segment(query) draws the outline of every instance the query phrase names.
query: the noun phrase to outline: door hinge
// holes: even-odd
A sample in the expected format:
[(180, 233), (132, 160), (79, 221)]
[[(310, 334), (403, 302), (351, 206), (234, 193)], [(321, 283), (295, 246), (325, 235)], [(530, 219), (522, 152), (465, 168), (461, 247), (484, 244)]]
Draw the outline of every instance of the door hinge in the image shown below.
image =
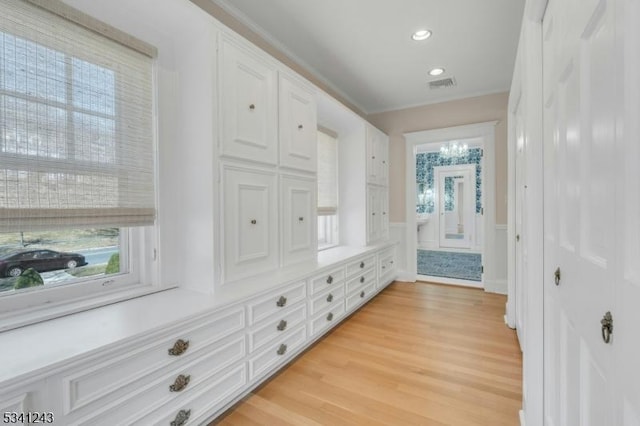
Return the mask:
[(483, 215), (484, 215), (484, 208), (481, 208), (480, 214)]
[(482, 264), (481, 269), (481, 274), (485, 273), (484, 272), (484, 267)]

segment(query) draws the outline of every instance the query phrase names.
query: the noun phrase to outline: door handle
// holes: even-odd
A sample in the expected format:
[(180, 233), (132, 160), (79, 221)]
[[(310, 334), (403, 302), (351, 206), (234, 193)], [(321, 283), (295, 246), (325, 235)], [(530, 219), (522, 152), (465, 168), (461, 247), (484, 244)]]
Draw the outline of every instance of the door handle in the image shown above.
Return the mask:
[(611, 312), (607, 311), (603, 317), (601, 321), (601, 328), (603, 341), (607, 344), (610, 343), (611, 336), (613, 332), (613, 321), (612, 317)]

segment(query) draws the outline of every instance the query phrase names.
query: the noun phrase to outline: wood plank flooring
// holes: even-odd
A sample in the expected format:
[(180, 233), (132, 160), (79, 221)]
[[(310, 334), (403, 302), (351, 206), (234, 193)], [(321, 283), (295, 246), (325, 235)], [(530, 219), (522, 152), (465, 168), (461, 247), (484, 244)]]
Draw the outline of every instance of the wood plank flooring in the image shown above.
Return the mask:
[(521, 407), (521, 354), (514, 331), (507, 328), (503, 320), (506, 297), (487, 293), (477, 289), (422, 283), (393, 283), (359, 311), (344, 322), (270, 381), (258, 389), (212, 424), (235, 425), (396, 425), (518, 426), (518, 412)]

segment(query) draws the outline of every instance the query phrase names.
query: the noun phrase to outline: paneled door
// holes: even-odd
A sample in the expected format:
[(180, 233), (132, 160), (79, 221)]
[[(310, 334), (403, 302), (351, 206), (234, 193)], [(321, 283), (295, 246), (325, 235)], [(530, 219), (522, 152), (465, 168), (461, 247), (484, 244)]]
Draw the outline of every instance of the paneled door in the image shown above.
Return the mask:
[(544, 206), (545, 378), (545, 425), (585, 425), (638, 425), (640, 406), (640, 341), (638, 337), (640, 296), (640, 175), (638, 171), (639, 112), (638, 69), (639, 48), (637, 24), (639, 17), (637, 0), (550, 0), (543, 23), (545, 194)]
[(305, 178), (294, 176), (282, 176), (281, 181), (283, 249), (283, 264), (287, 265), (314, 258), (317, 251), (317, 227), (316, 203), (317, 197), (316, 192), (317, 184), (315, 179)]

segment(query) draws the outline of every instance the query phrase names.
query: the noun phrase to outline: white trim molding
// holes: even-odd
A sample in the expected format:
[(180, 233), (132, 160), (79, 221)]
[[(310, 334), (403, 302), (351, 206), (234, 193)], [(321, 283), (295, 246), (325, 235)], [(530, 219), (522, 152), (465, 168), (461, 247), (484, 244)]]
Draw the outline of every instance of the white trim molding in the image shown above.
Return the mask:
[(453, 127), (405, 133), (406, 147), (406, 263), (407, 278), (414, 283), (417, 279), (417, 263), (416, 202), (416, 166), (415, 157), (418, 145), (440, 143), (450, 140), (459, 139), (482, 138), (484, 153), (483, 181), (492, 183), (483, 186), (484, 227), (483, 262), (484, 267), (483, 284), (490, 283), (493, 290), (496, 286), (495, 232), (496, 227), (495, 220), (495, 128), (498, 121), (486, 122)]

